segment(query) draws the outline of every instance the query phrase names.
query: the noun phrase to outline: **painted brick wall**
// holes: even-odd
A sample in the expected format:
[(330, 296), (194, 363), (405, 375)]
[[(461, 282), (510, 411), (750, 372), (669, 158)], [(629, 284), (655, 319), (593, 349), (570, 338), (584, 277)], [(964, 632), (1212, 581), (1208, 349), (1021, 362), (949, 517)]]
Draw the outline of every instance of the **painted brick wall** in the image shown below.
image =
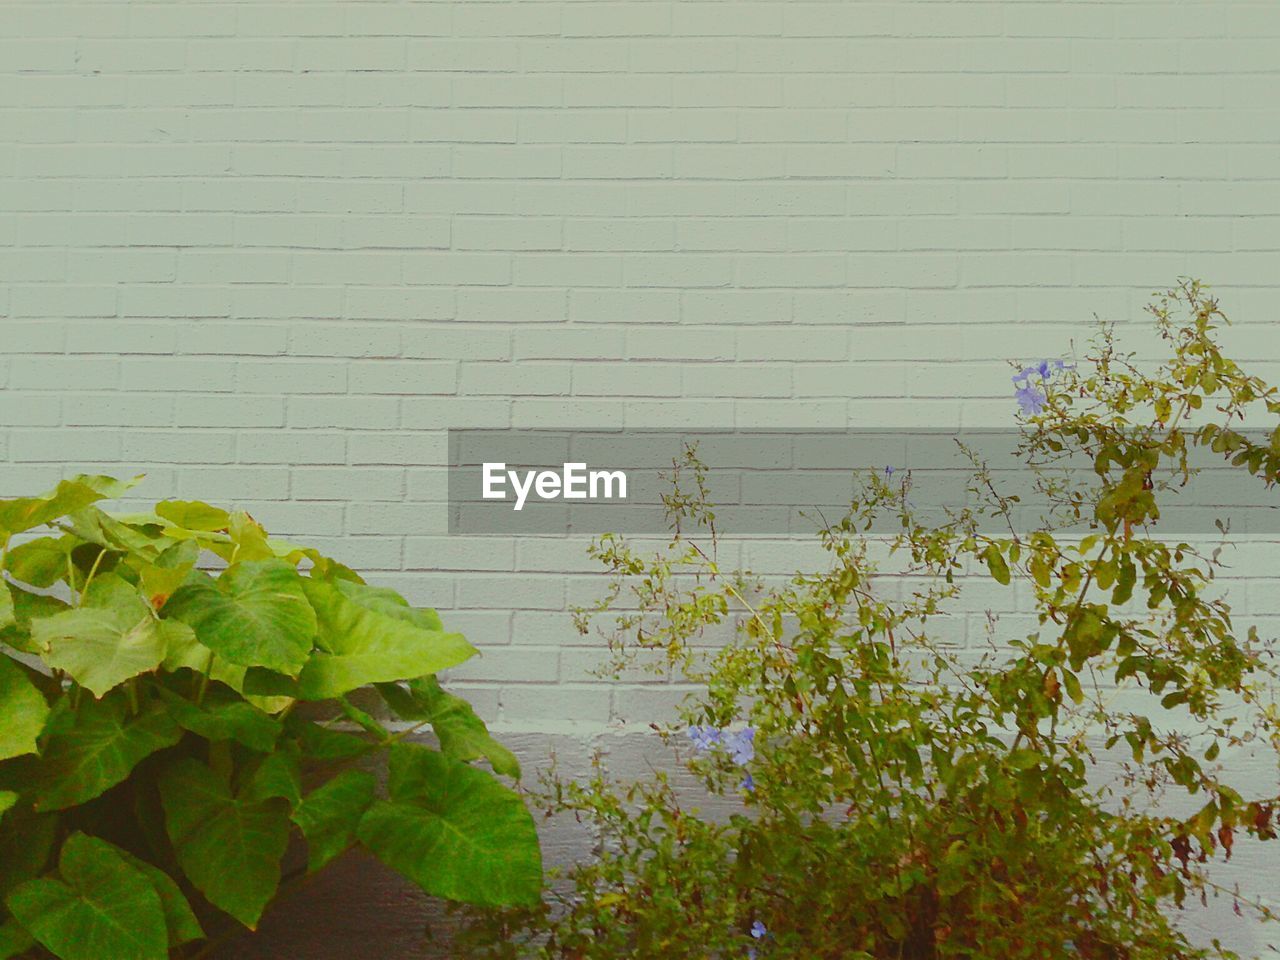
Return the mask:
[[(457, 676), (485, 715), (513, 732), (647, 718), (673, 700), (672, 689), (599, 685), (586, 674), (599, 651), (578, 646), (564, 611), (596, 588), (578, 542), (460, 540), (444, 535), (444, 428), (451, 426), (878, 426), (1006, 423), (1012, 409), (1004, 360), (1058, 354), (1094, 317), (1137, 322), (1150, 292), (1187, 273), (1214, 282), (1237, 321), (1232, 345), (1264, 375), (1280, 378), (1280, 330), (1274, 311), (1280, 250), (1280, 6), (1272, 2), (823, 2), (519, 0), (515, 2), (84, 2), (0, 0), (0, 493), (30, 492), (80, 468), (151, 475), (143, 494), (238, 502), (280, 533), (306, 538), (443, 611), (489, 653)], [(1263, 619), (1280, 609), (1269, 549), (1260, 546), (1234, 588), (1238, 605)], [(788, 567), (787, 549), (746, 548), (756, 566)]]

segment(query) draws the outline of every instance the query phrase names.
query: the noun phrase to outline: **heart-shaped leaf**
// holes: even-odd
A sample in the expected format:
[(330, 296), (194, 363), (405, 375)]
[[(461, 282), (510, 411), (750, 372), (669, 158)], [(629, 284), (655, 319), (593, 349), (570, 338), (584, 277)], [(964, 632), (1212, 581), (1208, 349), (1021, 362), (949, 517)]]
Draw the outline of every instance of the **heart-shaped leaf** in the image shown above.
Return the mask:
[(287, 802), (277, 798), (250, 800), (233, 795), (229, 785), (207, 766), (187, 757), (169, 766), (161, 775), (158, 782), (168, 830), (180, 867), (209, 901), (253, 930), (267, 904), (274, 895), (280, 880), (280, 862), (287, 846), (290, 827)]
[(30, 934), (15, 921), (11, 919), (0, 925), (0, 960), (10, 960), (21, 955), (25, 951), (29, 949), (36, 943)]
[(274, 748), (282, 727), (281, 722), (238, 696), (229, 688), (221, 684), (214, 684), (209, 687), (203, 700), (199, 704), (163, 687), (160, 692), (169, 706), (170, 713), (179, 725), (211, 741), (234, 740), (259, 753), (268, 753)]
[(13, 547), (5, 557), (5, 567), (15, 579), (39, 588), (47, 588), (67, 575), (67, 558), (77, 541), (71, 535), (58, 538), (41, 537)]
[(43, 877), (28, 881), (12, 891), (5, 902), (17, 920), (45, 947), (64, 960), (167, 960), (169, 940), (161, 899), (147, 876), (125, 860), (117, 849), (105, 841), (76, 832), (63, 843), (59, 865), (60, 879)]
[(133, 589), (116, 575), (110, 573), (94, 583), (97, 592), (90, 595), (83, 607), (31, 622), (31, 634), (45, 661), (53, 668), (62, 670), (100, 698), (124, 681), (159, 667), (171, 647), (180, 647), (190, 642), (191, 628), (181, 622), (158, 620)]
[(316, 612), (319, 627), (317, 649), (298, 677), (303, 698), (322, 699), (340, 696), (367, 684), (435, 673), (469, 659), (477, 652), (462, 635), (424, 626), (426, 622), (409, 607), (388, 606), (382, 593), (371, 593), (368, 587), (343, 581), (328, 582), (309, 579), (305, 581), (306, 594)]
[(236, 563), (217, 579), (202, 577), (179, 588), (164, 607), (165, 616), (186, 622), (194, 629), (199, 642), (232, 663), (247, 667), (261, 666), (295, 677), (306, 662), (316, 633), (316, 616), (303, 591), (303, 581), (291, 565), (278, 559)]
[(119, 497), (143, 478), (139, 476), (130, 481), (119, 481), (109, 477), (82, 475), (59, 483), (56, 488), (37, 497), (21, 498), (0, 501), (0, 532), (14, 534), (43, 525), (48, 522), (83, 508), (99, 500)]
[(203, 938), (205, 934), (188, 901), (172, 877), (159, 868), (123, 850), (116, 850), (131, 866), (144, 874), (152, 884), (160, 899), (168, 932), (170, 946), (176, 946)]
[(467, 701), (444, 691), (435, 676), (427, 676), (411, 681), (406, 688), (398, 684), (379, 684), (378, 688), (389, 706), (402, 720), (429, 721), (440, 742), (442, 752), (458, 760), (469, 761), (483, 757), (488, 759), (496, 773), (520, 779), (520, 765), (515, 755), (493, 737)]
[(530, 905), (538, 902), (542, 888), (541, 858), (535, 825), (520, 796), (483, 772), (420, 745), (398, 744), (390, 749), (389, 801), (377, 801), (363, 817), (358, 832), (359, 840), (383, 862), (434, 895), (479, 905)]
[(374, 799), (376, 780), (369, 772), (358, 770), (348, 770), (339, 774), (307, 795), (293, 814), (293, 820), (300, 828), (308, 844), (310, 871), (316, 872), (353, 844), (360, 821)]
[(99, 702), (85, 697), (76, 711), (69, 708), (70, 700), (61, 701), (49, 722), (49, 738), (37, 769), (37, 809), (56, 810), (81, 804), (100, 795), (126, 778), (137, 763), (154, 752), (177, 743), (183, 733), (161, 703), (153, 701), (130, 717), (123, 691), (116, 691)]

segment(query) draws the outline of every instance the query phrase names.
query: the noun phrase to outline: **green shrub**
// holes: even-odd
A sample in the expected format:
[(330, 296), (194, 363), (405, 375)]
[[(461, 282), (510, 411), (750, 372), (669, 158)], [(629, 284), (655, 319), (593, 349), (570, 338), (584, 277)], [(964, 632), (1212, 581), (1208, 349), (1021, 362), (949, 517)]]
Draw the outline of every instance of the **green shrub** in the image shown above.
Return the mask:
[[(550, 888), (541, 906), (482, 914), (469, 934), (472, 956), (566, 960), (771, 958), (863, 960), (1177, 959), (1233, 955), (1225, 948), (1193, 946), (1170, 919), (1185, 899), (1223, 894), (1242, 912), (1250, 903), (1213, 881), (1211, 866), (1241, 838), (1274, 839), (1276, 795), (1244, 796), (1218, 758), (1224, 748), (1276, 752), (1280, 717), (1266, 690), (1275, 677), (1270, 647), (1251, 630), (1241, 636), (1211, 582), (1221, 558), (1160, 538), (1154, 521), (1187, 469), (1186, 451), (1205, 446), (1270, 487), (1280, 473), (1280, 428), (1261, 444), (1235, 428), (1247, 408), (1280, 414), (1278, 393), (1222, 355), (1213, 332), (1221, 313), (1198, 284), (1188, 283), (1152, 308), (1169, 356), (1150, 376), (1119, 351), (1106, 328), (1078, 367), (1053, 361), (1014, 374), (1025, 461), (1043, 476), (1055, 510), (1024, 532), (990, 472), (976, 460), (971, 493), (982, 502), (939, 523), (923, 524), (909, 502), (910, 474), (886, 472), (870, 477), (846, 517), (821, 529), (826, 568), (776, 587), (718, 564), (714, 519), (696, 455), (678, 467), (668, 506), (676, 525), (668, 548), (651, 558), (614, 536), (593, 547), (614, 581), (602, 605), (619, 668), (646, 663), (703, 687), (663, 736), (727, 815), (711, 817), (664, 776), (619, 785), (601, 764), (588, 782), (548, 781), (548, 809), (585, 818), (599, 831), (599, 856)], [(1022, 635), (989, 617), (989, 650), (958, 651), (940, 640), (938, 626), (972, 576), (984, 576), (1034, 602), (1038, 624)], [(1051, 465), (1064, 453), (1087, 458), (1093, 469), (1054, 480)], [(733, 622), (734, 641), (709, 653), (705, 630)], [(1089, 775), (1107, 754), (1124, 761), (1123, 776)], [(868, 534), (875, 519), (894, 521), (887, 539)], [(987, 536), (992, 518), (1008, 531)]]
[[(282, 884), (282, 861), (295, 829), (305, 841), (308, 862), (284, 882), (299, 883), (357, 843), (431, 894), (478, 905), (536, 903), (543, 876), (534, 824), (519, 795), (469, 762), (486, 757), (498, 774), (519, 777), (516, 759), (491, 737), (465, 701), (443, 691), (433, 675), (477, 652), (460, 634), (447, 632), (434, 610), (413, 608), (394, 591), (368, 586), (354, 571), (309, 549), (270, 539), (251, 517), (196, 502), (165, 501), (150, 514), (114, 517), (95, 506), (132, 486), (106, 477), (80, 476), (41, 496), (0, 503), (0, 691), (0, 957), (50, 953), (65, 960), (146, 960), (205, 955), (223, 940), (256, 925)], [(412, 726), (394, 733), (373, 716), (371, 694)], [(439, 737), (439, 752), (405, 738), (428, 723)], [(198, 568), (202, 552), (226, 562), (216, 577)], [(385, 755), (390, 771), (383, 789), (376, 762)]]

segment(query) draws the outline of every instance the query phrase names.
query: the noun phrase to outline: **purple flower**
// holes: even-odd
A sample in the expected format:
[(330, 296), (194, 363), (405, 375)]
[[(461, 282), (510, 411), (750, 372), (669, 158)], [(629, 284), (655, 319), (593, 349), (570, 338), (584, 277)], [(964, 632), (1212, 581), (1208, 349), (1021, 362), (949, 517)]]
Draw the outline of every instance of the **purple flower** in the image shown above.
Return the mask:
[(1016, 374), (1011, 377), (1012, 381), (1016, 383), (1018, 382), (1027, 380), (1037, 372), (1036, 367), (1024, 367)]
[(1047, 379), (1051, 376), (1052, 370), (1051, 364), (1049, 360), (1041, 360), (1036, 367), (1036, 371), (1042, 379)]
[(763, 939), (768, 933), (767, 929), (763, 923), (758, 920), (753, 922), (751, 929), (751, 936), (755, 939)]
[(754, 792), (755, 788), (754, 779), (749, 771), (739, 785), (739, 789), (745, 790), (747, 792)]
[(697, 752), (701, 753), (712, 749), (718, 744), (722, 742), (722, 736), (721, 731), (714, 727), (708, 726), (693, 726), (688, 729), (687, 734)]
[(1015, 391), (1015, 398), (1019, 405), (1021, 412), (1027, 415), (1036, 415), (1043, 411), (1047, 398), (1045, 394), (1038, 388), (1028, 382)]
[(886, 478), (891, 478), (895, 470), (896, 469), (892, 466), (884, 466), (884, 474)]
[(753, 727), (748, 726), (739, 731), (729, 734), (726, 744), (731, 753), (731, 759), (737, 766), (744, 766), (754, 759), (754, 735), (755, 731)]

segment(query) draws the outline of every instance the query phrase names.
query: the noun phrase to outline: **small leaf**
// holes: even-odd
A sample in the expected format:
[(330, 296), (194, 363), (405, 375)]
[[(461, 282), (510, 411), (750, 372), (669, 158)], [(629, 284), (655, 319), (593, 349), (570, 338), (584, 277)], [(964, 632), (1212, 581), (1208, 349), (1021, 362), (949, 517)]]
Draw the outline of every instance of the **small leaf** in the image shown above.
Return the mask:
[(229, 661), (245, 667), (262, 666), (295, 677), (306, 662), (316, 633), (316, 616), (303, 591), (303, 581), (292, 566), (280, 560), (247, 561), (232, 566), (216, 580), (205, 576), (176, 590), (164, 608), (164, 614), (190, 624), (201, 643)]
[(353, 844), (360, 821), (374, 799), (376, 782), (372, 774), (359, 770), (348, 770), (339, 774), (306, 796), (293, 814), (293, 820), (300, 828), (308, 844), (309, 870), (315, 873)]
[(1076, 674), (1070, 671), (1064, 669), (1062, 672), (1062, 680), (1069, 696), (1073, 702), (1078, 704), (1083, 702), (1084, 694), (1078, 678)]
[(1117, 574), (1116, 585), (1111, 598), (1111, 603), (1118, 606), (1125, 603), (1131, 598), (1136, 581), (1136, 566), (1130, 557), (1126, 556), (1120, 564)]
[(377, 801), (362, 819), (357, 836), (386, 865), (408, 877), (430, 894), (475, 905), (531, 905), (539, 902), (542, 886), (541, 858), (535, 825), (521, 798), (488, 774), (422, 746), (399, 743), (390, 749), (390, 801)]
[(1008, 585), (1011, 581), (1010, 570), (997, 544), (991, 543), (987, 547), (983, 554), (993, 579), (1003, 585)]
[(253, 930), (280, 883), (280, 862), (289, 840), (288, 803), (279, 799), (251, 801), (233, 796), (229, 786), (207, 767), (191, 758), (182, 758), (161, 773), (158, 782), (168, 830), (179, 863), (189, 879), (209, 901)]
[(0, 790), (0, 818), (6, 813), (15, 805), (19, 798), (19, 794), (15, 792), (6, 790)]
[(27, 677), (22, 668), (8, 656), (0, 653), (0, 760), (36, 752), (38, 738), (44, 729), (50, 710), (45, 698)]
[(43, 877), (28, 881), (11, 892), (6, 902), (13, 915), (42, 945), (64, 960), (168, 960), (168, 936), (161, 899), (147, 877), (124, 859), (112, 844), (75, 832), (63, 844), (59, 867), (61, 879)]

